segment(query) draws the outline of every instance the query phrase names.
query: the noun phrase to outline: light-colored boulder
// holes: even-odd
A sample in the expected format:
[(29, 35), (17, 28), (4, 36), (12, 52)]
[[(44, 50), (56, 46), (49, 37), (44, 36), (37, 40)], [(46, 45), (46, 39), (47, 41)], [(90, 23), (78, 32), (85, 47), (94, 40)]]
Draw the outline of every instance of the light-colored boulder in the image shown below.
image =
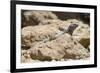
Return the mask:
[(84, 58), (89, 57), (89, 51), (85, 48), (76, 40), (72, 37), (70, 36), (72, 35), (70, 35), (66, 33), (67, 34), (65, 34), (61, 36), (56, 39), (56, 43), (58, 43), (61, 47), (66, 49), (66, 53), (64, 57), (64, 58), (68, 58), (77, 59), (77, 57), (80, 58)]
[(22, 22), (22, 27), (29, 26), (33, 25), (31, 26), (35, 25), (39, 25), (37, 24), (43, 21), (43, 20), (52, 19), (58, 19), (58, 17), (53, 13), (49, 11), (24, 11), (23, 14), (22, 20), (23, 24)]
[(38, 24), (41, 25), (47, 25), (58, 28), (59, 30), (59, 28), (67, 30), (68, 26), (70, 26), (72, 24), (69, 22), (57, 19), (52, 19), (54, 20), (49, 19), (47, 20), (40, 21), (42, 22)]
[[(28, 26), (23, 28), (22, 31), (22, 46), (30, 47), (40, 42), (44, 43), (47, 42), (51, 41), (52, 40), (57, 40), (57, 38), (58, 38), (66, 33), (68, 33), (68, 28), (69, 30), (70, 28), (69, 27), (75, 23), (64, 22), (60, 20), (57, 20), (61, 22), (61, 24), (57, 23), (57, 21), (53, 21), (51, 25), (51, 22), (49, 26), (46, 22), (47, 25), (43, 25), (33, 26)], [(69, 33), (70, 37), (73, 37), (73, 39), (75, 39), (80, 42), (83, 46), (87, 48), (87, 46), (88, 46), (90, 41), (89, 38), (89, 26), (85, 24), (77, 24), (79, 26), (73, 31), (72, 36), (70, 35)], [(67, 41), (70, 39), (65, 40)], [(60, 42), (61, 46), (62, 46), (62, 45)], [(50, 21), (52, 21), (51, 19)], [(78, 23), (78, 21), (76, 22)], [(55, 22), (55, 26), (54, 24)], [(65, 32), (66, 30), (67, 32)]]
[(88, 25), (84, 24), (83, 24), (79, 26), (74, 30), (74, 31), (72, 35), (74, 39), (75, 38), (77, 40), (86, 48), (90, 45), (90, 29)]
[(79, 44), (80, 42), (86, 49), (90, 44), (90, 28), (88, 24), (84, 24), (82, 21), (75, 19), (68, 19), (67, 22), (71, 24), (69, 25), (75, 24), (79, 25), (78, 26), (73, 32), (72, 34), (73, 38), (77, 40), (78, 42), (79, 40)]
[(59, 30), (65, 32), (63, 33), (68, 33), (72, 35), (73, 31), (80, 25), (73, 23), (72, 23), (68, 21), (63, 21), (58, 19), (54, 20), (52, 20), (48, 19), (50, 20), (45, 20), (40, 23), (39, 25), (50, 25), (50, 26), (58, 28)]
[(22, 46), (25, 46), (30, 47), (34, 44), (38, 42), (43, 41), (45, 42), (54, 38), (55, 38), (55, 35), (57, 35), (63, 32), (61, 32), (61, 31), (54, 27), (47, 25), (40, 25), (38, 26), (33, 26), (35, 27), (31, 26), (28, 26), (23, 28), (22, 31)]
[(79, 20), (75, 19), (67, 19), (66, 21), (69, 23), (74, 24), (78, 24), (79, 25), (83, 24), (83, 22)]
[(30, 51), (28, 50), (21, 50), (21, 63), (29, 63), (40, 62), (39, 60), (33, 60), (30, 56)]
[(71, 59), (75, 59), (79, 58), (82, 59), (80, 58), (85, 58), (89, 57), (89, 53), (87, 49), (84, 48), (84, 47), (71, 37), (72, 36), (68, 34), (64, 34), (60, 36), (54, 40), (44, 43), (39, 43), (29, 49), (31, 52), (31, 56), (33, 59), (46, 60), (50, 60), (54, 59), (57, 60), (61, 60), (63, 58)]

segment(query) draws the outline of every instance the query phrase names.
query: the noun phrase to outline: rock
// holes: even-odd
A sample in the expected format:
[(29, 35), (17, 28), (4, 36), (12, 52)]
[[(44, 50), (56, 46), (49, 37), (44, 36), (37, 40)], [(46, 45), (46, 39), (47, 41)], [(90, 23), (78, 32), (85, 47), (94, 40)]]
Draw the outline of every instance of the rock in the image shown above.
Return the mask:
[(83, 24), (83, 22), (79, 20), (75, 19), (67, 19), (66, 21), (69, 23), (74, 24), (78, 24), (79, 25)]
[(55, 35), (57, 35), (63, 32), (61, 32), (61, 31), (56, 28), (49, 25), (41, 25), (37, 26), (33, 26), (35, 27), (31, 26), (28, 26), (23, 28), (22, 31), (22, 46), (30, 47), (34, 44), (38, 42), (43, 41), (45, 42), (54, 38), (55, 38)]
[(30, 52), (26, 50), (22, 50), (21, 53), (21, 62), (23, 63), (27, 62), (31, 59), (30, 55)]
[(25, 63), (26, 59), (22, 54), (21, 58), (21, 62), (24, 63)]
[(64, 34), (60, 36), (54, 40), (44, 43), (39, 43), (35, 45), (29, 49), (31, 52), (31, 57), (34, 59), (38, 59), (43, 61), (46, 60), (52, 61), (50, 60), (54, 59), (52, 60), (56, 59), (54, 60), (59, 60), (63, 58), (72, 59), (76, 59), (76, 56), (79, 56), (79, 58), (84, 58), (89, 57), (89, 54), (87, 49), (86, 49), (80, 44), (76, 41), (74, 40), (73, 39), (69, 34)]
[[(79, 41), (83, 46), (87, 48), (87, 47), (89, 44), (89, 29), (88, 25), (82, 24), (78, 24), (78, 21), (74, 23), (69, 23), (69, 20), (68, 22), (59, 20), (51, 20), (47, 21), (46, 23), (46, 21), (42, 23), (40, 23), (44, 25), (32, 26), (28, 26), (23, 28), (22, 31), (22, 42), (23, 46), (25, 46), (29, 47), (34, 44), (40, 41), (44, 41), (45, 42), (55, 38), (65, 33), (70, 33), (68, 34), (73, 35), (73, 37)], [(51, 22), (49, 25), (48, 22)], [(46, 24), (48, 25), (45, 25)], [(85, 43), (86, 42), (88, 43)]]
[(58, 43), (54, 43), (51, 41), (52, 42), (44, 43), (39, 43), (32, 47), (31, 46), (30, 52), (31, 50), (31, 57), (34, 59), (38, 59), (43, 61), (47, 60), (50, 61), (56, 59), (54, 60), (58, 60), (64, 56), (64, 54), (65, 54), (63, 49), (62, 48), (58, 48), (60, 47), (56, 44)]
[(57, 19), (47, 19), (42, 21), (38, 24), (41, 25), (51, 25), (49, 24), (57, 25), (64, 24), (65, 21), (64, 21)]
[(66, 61), (63, 59), (61, 59), (61, 61)]
[[(72, 34), (71, 30), (72, 31), (74, 31), (76, 28), (77, 27), (80, 25), (75, 23), (77, 22), (73, 23), (69, 22), (71, 21), (63, 21), (58, 19), (54, 20), (52, 20), (48, 19), (50, 20), (45, 20), (40, 23), (39, 25), (50, 25), (50, 26), (58, 28), (60, 31), (66, 32)], [(74, 19), (74, 21), (75, 21), (75, 20)]]
[(58, 19), (58, 17), (53, 13), (49, 11), (23, 11), (22, 14), (23, 14), (22, 19), (22, 27), (28, 26), (32, 26), (37, 25), (44, 20), (51, 19)]
[(90, 30), (89, 26), (85, 24), (82, 24), (78, 26), (74, 31), (72, 35), (73, 37), (74, 38), (80, 42), (80, 44), (82, 44), (86, 49), (90, 44)]
[[(89, 59), (90, 55), (90, 30), (89, 21), (88, 24), (83, 23), (83, 21), (79, 21), (82, 20), (79, 18), (87, 15), (73, 13), (69, 13), (65, 14), (64, 12), (59, 12), (43, 11), (39, 11), (33, 10), (35, 11), (29, 10), (22, 10), (22, 16), (21, 23), (22, 21), (21, 36), (21, 62), (24, 63), (42, 62), (53, 61), (65, 61), (81, 59)], [(84, 18), (82, 19), (86, 19), (88, 22), (89, 17)], [(76, 18), (74, 19), (68, 19), (70, 18)], [(80, 19), (80, 20), (76, 20), (79, 19)], [(76, 16), (73, 16), (74, 15)], [(78, 15), (78, 18), (77, 17)]]
[(70, 27), (73, 23), (74, 24), (78, 25), (76, 29), (74, 30), (72, 34), (73, 38), (77, 40), (77, 42), (78, 40), (80, 44), (82, 44), (86, 49), (90, 44), (90, 28), (88, 24), (85, 24), (81, 21), (74, 19), (70, 19), (66, 21), (70, 24)]
[(64, 21), (57, 19), (52, 19), (54, 20), (49, 19), (47, 20), (40, 21), (42, 22), (38, 24), (41, 25), (47, 25), (58, 28), (59, 30), (59, 28), (67, 30), (68, 26), (72, 24), (66, 21)]
[(61, 36), (56, 39), (56, 43), (58, 43), (61, 47), (66, 49), (66, 56), (65, 54), (64, 58), (72, 58), (73, 59), (77, 57), (75, 56), (79, 56), (79, 58), (84, 58), (89, 57), (89, 53), (87, 49), (83, 47), (80, 43), (77, 43), (79, 42), (70, 36), (72, 35), (66, 34), (65, 34)]
[[(55, 25), (57, 24), (55, 23), (56, 24), (45, 25), (31, 26), (24, 27), (22, 30), (22, 45), (24, 48), (24, 50), (26, 46), (26, 49), (30, 49), (28, 48), (30, 47), (38, 42), (42, 41), (46, 42), (54, 39), (65, 33), (69, 33), (71, 35), (74, 30), (72, 27), (72, 24), (69, 24), (61, 21), (63, 23)], [(74, 23), (73, 25), (75, 25)]]
[(32, 53), (28, 50), (21, 50), (21, 62), (24, 63), (29, 63), (40, 62), (39, 60), (34, 60), (30, 57), (30, 53)]

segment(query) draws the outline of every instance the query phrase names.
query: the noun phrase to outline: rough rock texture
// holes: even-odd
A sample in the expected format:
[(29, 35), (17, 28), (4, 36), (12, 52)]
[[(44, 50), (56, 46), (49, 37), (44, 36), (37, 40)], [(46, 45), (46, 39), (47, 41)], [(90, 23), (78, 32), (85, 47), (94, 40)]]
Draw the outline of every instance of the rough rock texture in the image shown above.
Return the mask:
[(58, 29), (67, 30), (70, 25), (74, 23), (67, 22), (69, 21), (63, 21), (58, 19), (54, 20), (56, 19), (52, 20), (48, 19), (49, 20), (45, 20), (38, 24), (41, 25), (47, 25), (58, 28)]
[[(77, 60), (85, 59), (89, 59), (90, 55), (90, 28), (89, 24), (84, 24), (83, 21), (82, 21), (75, 19), (63, 19), (63, 16), (57, 14), (57, 12), (41, 11), (24, 11), (22, 14), (22, 22), (21, 39), (21, 46), (22, 50), (21, 57), (21, 62), (24, 63), (31, 63), (45, 61), (67, 61), (74, 60), (79, 59)], [(79, 17), (81, 17), (81, 13), (76, 15), (80, 15)], [(72, 16), (71, 16), (72, 18), (74, 17)], [(61, 18), (61, 19), (58, 18), (62, 17)]]
[(61, 31), (54, 27), (48, 25), (40, 26), (42, 25), (38, 26), (34, 26), (34, 27), (32, 26), (28, 26), (23, 28), (22, 31), (22, 46), (25, 46), (30, 47), (35, 43), (40, 41), (44, 41), (45, 42), (54, 38), (55, 38), (55, 35), (59, 35), (57, 34), (62, 33)]
[(34, 62), (32, 63), (37, 62), (41, 62), (38, 60), (33, 60), (30, 55), (32, 53), (28, 50), (22, 50), (21, 57), (22, 57), (21, 60), (22, 63), (31, 63)]
[[(61, 24), (56, 21), (60, 21), (58, 20), (54, 21), (53, 21), (51, 25), (51, 23), (48, 25), (49, 24), (45, 25), (31, 26), (24, 27), (22, 30), (22, 46), (25, 46), (30, 47), (34, 44), (40, 41), (44, 41), (45, 42), (53, 39), (56, 38), (65, 33), (70, 33), (68, 34), (72, 35), (72, 31), (73, 33), (75, 27), (74, 26), (76, 25), (74, 24), (70, 24), (66, 22), (61, 21), (60, 20)], [(74, 28), (72, 28), (73, 26)]]
[[(83, 22), (75, 19), (68, 19), (64, 25), (61, 25), (61, 27), (60, 28), (64, 30), (68, 30), (68, 27), (71, 26), (71, 25), (76, 24), (77, 25), (77, 28), (73, 31), (72, 36), (73, 36), (73, 38), (74, 38), (79, 41), (86, 48), (90, 45), (90, 28), (88, 24), (85, 24)], [(70, 28), (70, 30), (73, 30)], [(69, 30), (68, 33), (69, 33)], [(66, 26), (68, 26), (66, 27)], [(66, 24), (67, 24), (67, 25)], [(65, 26), (64, 26), (65, 25)]]
[(30, 52), (26, 50), (22, 50), (21, 57), (22, 55), (21, 62), (27, 62), (31, 59), (30, 56)]
[(22, 27), (34, 25), (39, 25), (37, 24), (43, 21), (43, 20), (50, 19), (57, 19), (57, 17), (54, 13), (47, 11), (25, 11), (24, 13), (23, 11), (23, 16), (22, 21), (25, 23), (22, 23)]
[(73, 39), (69, 34), (65, 34), (58, 37), (58, 38), (49, 42), (43, 43), (39, 43), (32, 47), (31, 46), (30, 52), (31, 50), (31, 56), (33, 59), (46, 60), (50, 60), (54, 59), (59, 60), (63, 58), (71, 59), (84, 58), (89, 57), (88, 50), (86, 49), (80, 44), (76, 41), (74, 40)]
[(75, 20), (71, 20), (71, 21), (77, 23), (75, 24), (79, 25), (74, 31), (72, 35), (75, 39), (77, 39), (86, 49), (90, 44), (90, 30), (89, 25), (83, 23), (79, 21), (74, 19)]

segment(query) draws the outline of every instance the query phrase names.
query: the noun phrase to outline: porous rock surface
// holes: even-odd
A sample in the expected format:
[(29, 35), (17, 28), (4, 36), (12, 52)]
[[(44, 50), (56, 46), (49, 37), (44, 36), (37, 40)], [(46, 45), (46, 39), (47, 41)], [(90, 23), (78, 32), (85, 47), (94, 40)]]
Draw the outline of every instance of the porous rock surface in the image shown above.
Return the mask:
[(50, 19), (57, 19), (57, 17), (54, 13), (47, 11), (27, 11), (23, 12), (22, 22), (23, 21), (25, 22), (22, 23), (22, 27), (34, 25), (39, 25), (37, 24), (43, 21), (43, 20)]
[(21, 39), (21, 45), (22, 49), (21, 58), (22, 63), (31, 63), (45, 61), (63, 61), (81, 59), (88, 59), (90, 56), (90, 26), (88, 24), (84, 24), (82, 21), (74, 19), (60, 20), (53, 12), (39, 11), (25, 11), (23, 14), (22, 22)]
[(34, 46), (30, 48), (32, 58), (38, 59), (41, 60), (53, 60), (51, 59), (55, 60), (59, 60), (63, 58), (72, 59), (82, 58), (89, 57), (88, 50), (86, 49), (79, 43), (75, 40), (68, 34), (67, 33), (65, 34), (60, 36), (56, 39), (45, 43), (39, 43)]

